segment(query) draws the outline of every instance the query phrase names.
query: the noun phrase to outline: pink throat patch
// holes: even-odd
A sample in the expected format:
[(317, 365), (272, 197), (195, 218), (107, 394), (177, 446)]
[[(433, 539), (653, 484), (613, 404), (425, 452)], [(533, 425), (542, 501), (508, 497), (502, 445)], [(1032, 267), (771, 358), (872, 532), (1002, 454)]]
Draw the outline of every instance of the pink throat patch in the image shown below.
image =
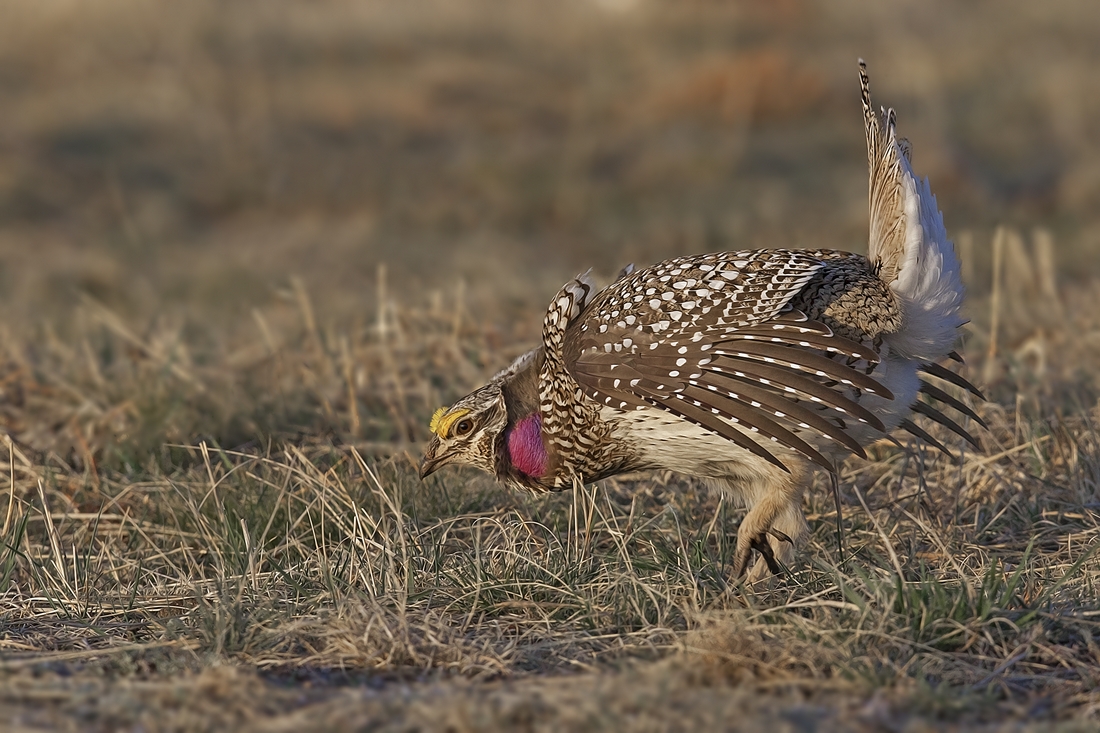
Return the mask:
[(517, 470), (526, 475), (533, 477), (541, 477), (546, 470), (547, 454), (541, 438), (541, 419), (539, 414), (535, 413), (520, 420), (507, 435), (507, 447), (510, 460)]

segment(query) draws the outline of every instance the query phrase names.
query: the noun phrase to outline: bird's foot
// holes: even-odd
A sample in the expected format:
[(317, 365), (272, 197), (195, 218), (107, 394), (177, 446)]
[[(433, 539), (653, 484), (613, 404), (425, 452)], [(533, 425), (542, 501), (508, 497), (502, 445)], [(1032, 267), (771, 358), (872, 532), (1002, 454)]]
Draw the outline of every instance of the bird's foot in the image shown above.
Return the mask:
[(775, 575), (780, 575), (784, 572), (781, 565), (776, 559), (766, 535), (762, 534), (757, 536), (750, 541), (750, 547), (758, 552), (764, 560), (770, 572)]
[(751, 551), (756, 550), (767, 565), (769, 571), (775, 575), (782, 575), (784, 571), (782, 564), (777, 560), (767, 536), (771, 534), (781, 541), (785, 541), (793, 544), (789, 536), (777, 530), (771, 529), (752, 537), (747, 544), (737, 549), (734, 559), (733, 577), (744, 577), (747, 570)]

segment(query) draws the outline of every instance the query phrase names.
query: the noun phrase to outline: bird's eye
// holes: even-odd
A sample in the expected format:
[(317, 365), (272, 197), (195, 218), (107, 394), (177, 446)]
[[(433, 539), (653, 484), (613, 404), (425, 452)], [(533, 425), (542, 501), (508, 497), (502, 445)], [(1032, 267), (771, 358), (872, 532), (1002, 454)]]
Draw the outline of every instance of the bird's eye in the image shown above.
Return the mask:
[(467, 433), (471, 430), (473, 426), (471, 420), (465, 419), (457, 423), (455, 427), (455, 435), (463, 435)]

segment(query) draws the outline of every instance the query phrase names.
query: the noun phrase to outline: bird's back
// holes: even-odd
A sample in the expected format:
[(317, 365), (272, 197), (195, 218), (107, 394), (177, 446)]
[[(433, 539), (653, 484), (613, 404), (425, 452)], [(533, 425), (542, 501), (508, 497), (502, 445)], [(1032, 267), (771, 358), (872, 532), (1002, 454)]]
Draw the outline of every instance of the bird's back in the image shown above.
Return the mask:
[(850, 429), (864, 424), (869, 432), (884, 429), (874, 415), (858, 405), (865, 393), (891, 400), (891, 394), (875, 377), (883, 335), (898, 326), (899, 318), (893, 297), (864, 256), (823, 250), (763, 250), (718, 253), (673, 259), (627, 275), (593, 296), (566, 328), (561, 353), (567, 373), (549, 372), (543, 378), (570, 381), (584, 402), (599, 406), (585, 427), (595, 443), (612, 440), (618, 452), (615, 463), (673, 468), (693, 473), (684, 463), (742, 461), (791, 468), (798, 453), (824, 466), (833, 464), (822, 448), (837, 442), (847, 450), (862, 452)]

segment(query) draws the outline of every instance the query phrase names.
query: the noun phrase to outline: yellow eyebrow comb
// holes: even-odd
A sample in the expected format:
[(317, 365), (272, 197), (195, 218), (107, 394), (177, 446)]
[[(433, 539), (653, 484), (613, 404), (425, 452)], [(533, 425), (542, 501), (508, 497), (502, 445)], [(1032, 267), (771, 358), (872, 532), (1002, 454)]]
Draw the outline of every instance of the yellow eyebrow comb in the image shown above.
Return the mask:
[(469, 409), (460, 409), (448, 414), (446, 407), (441, 407), (436, 410), (431, 419), (429, 427), (432, 432), (441, 438), (445, 437), (453, 424), (464, 416), (469, 413)]

